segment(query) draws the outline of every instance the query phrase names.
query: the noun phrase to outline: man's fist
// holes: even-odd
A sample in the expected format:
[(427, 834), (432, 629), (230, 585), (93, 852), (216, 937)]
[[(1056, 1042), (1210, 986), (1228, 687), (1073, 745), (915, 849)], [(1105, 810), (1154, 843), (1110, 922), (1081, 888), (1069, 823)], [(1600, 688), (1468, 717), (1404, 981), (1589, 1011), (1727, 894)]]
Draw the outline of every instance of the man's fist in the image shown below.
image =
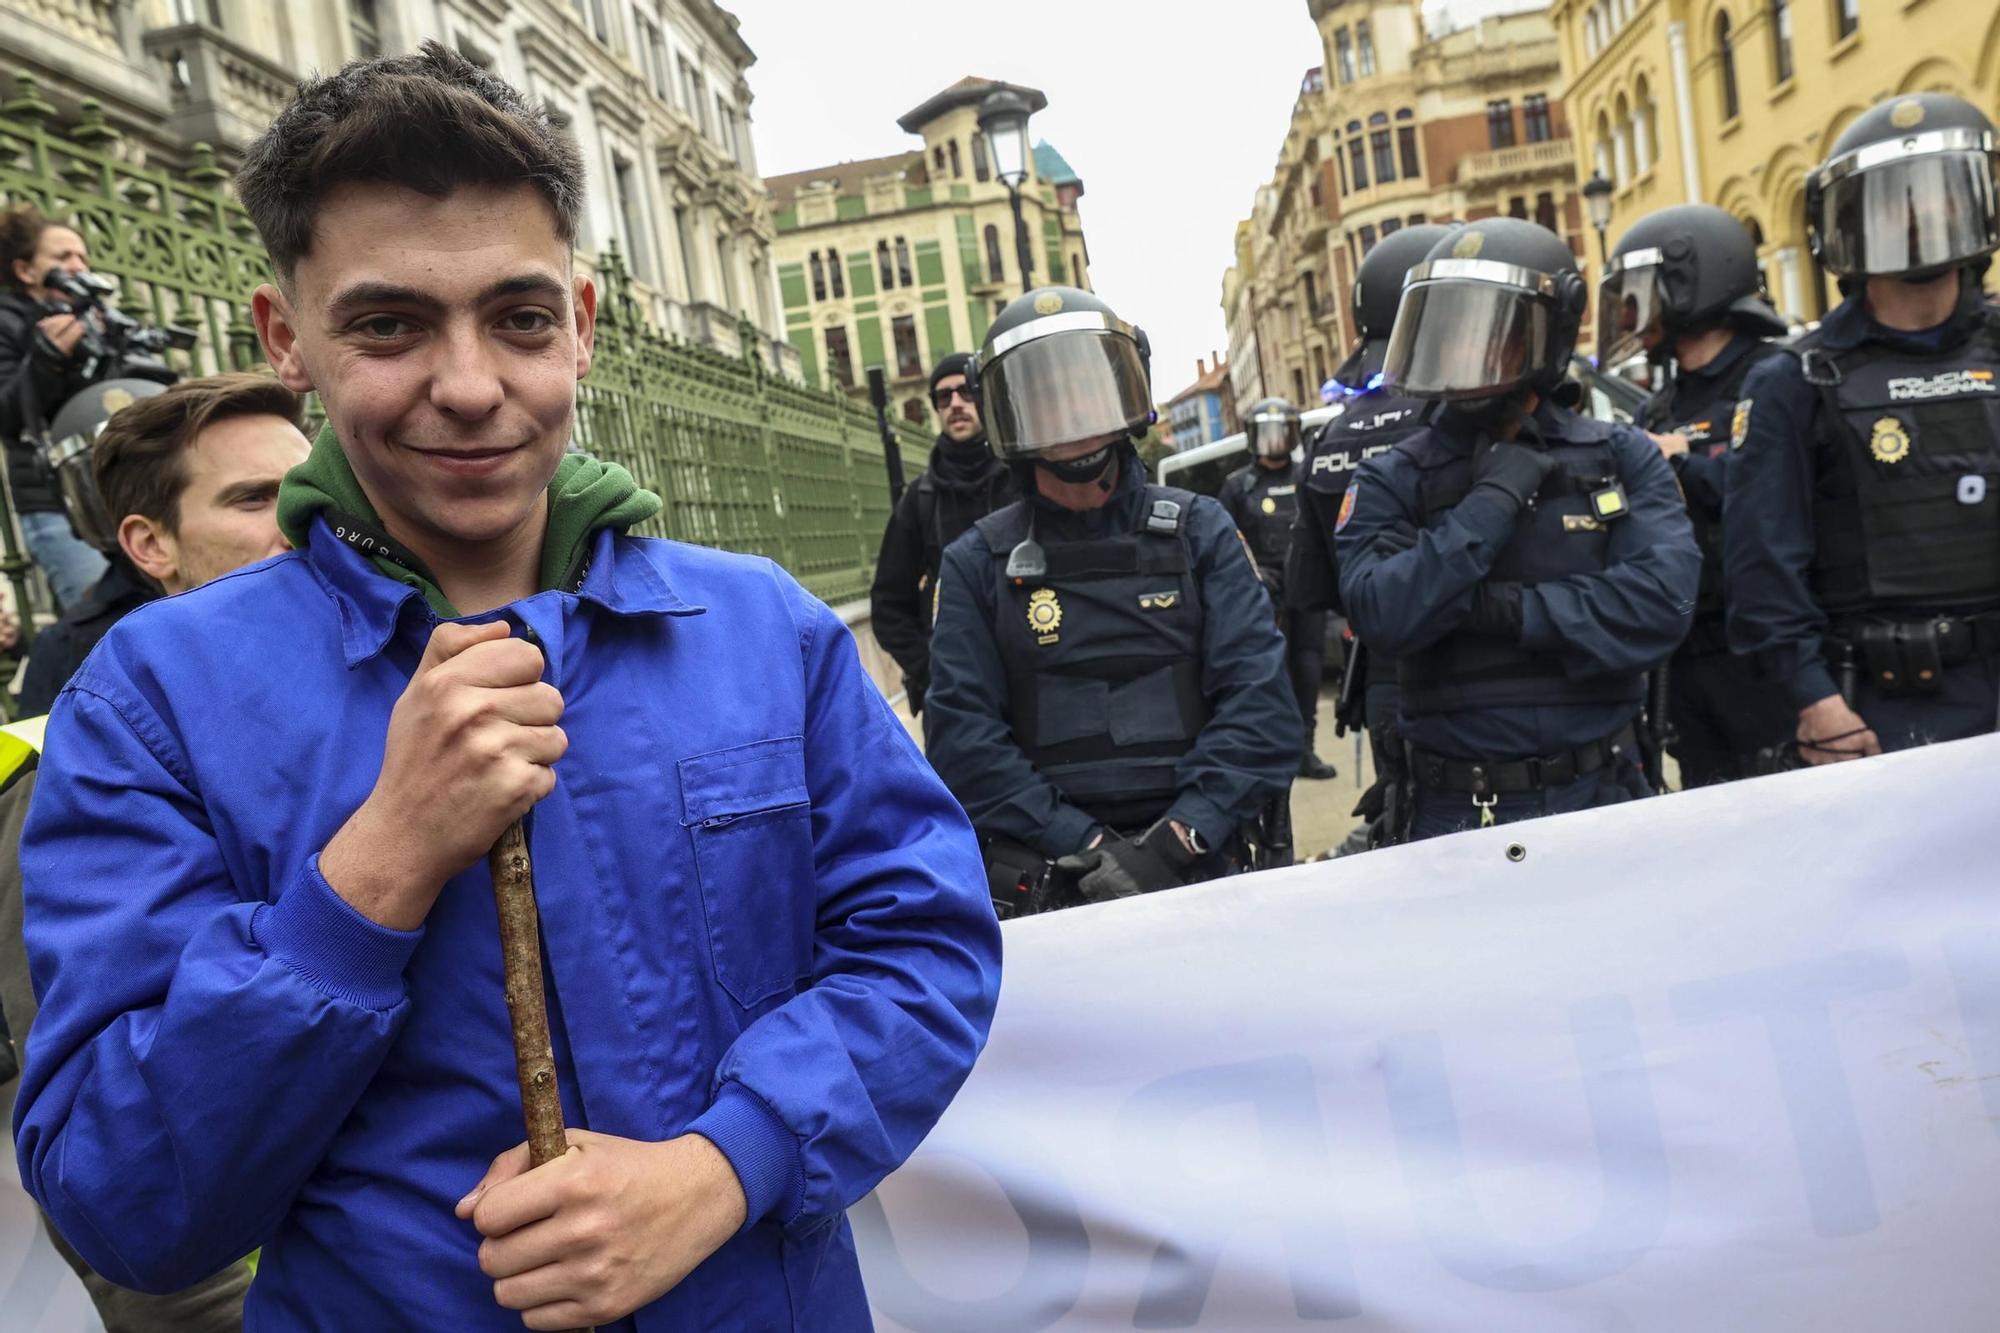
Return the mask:
[(1800, 756), (1807, 764), (1818, 765), (1878, 755), (1883, 752), (1879, 740), (1863, 719), (1838, 695), (1830, 695), (1800, 711), (1796, 737)]
[(321, 853), (322, 876), (358, 911), (391, 928), (408, 930), (420, 925), (446, 880), (485, 856), (502, 831), (554, 788), (553, 765), (566, 751), (567, 740), (559, 725), (564, 703), (556, 688), (540, 680), (544, 655), (530, 642), (512, 637), (505, 621), (479, 625), (441, 624), (434, 630), (421, 662), (391, 713), (381, 771), (368, 799)]

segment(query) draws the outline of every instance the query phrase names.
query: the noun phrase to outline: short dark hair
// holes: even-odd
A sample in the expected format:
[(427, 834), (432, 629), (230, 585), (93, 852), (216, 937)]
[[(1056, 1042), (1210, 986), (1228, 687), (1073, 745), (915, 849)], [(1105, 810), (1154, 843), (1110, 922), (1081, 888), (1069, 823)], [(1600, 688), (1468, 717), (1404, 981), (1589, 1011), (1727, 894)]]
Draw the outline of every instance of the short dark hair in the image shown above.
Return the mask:
[(42, 237), (52, 224), (31, 201), (10, 206), (0, 213), (0, 264), (5, 270), (0, 276), (6, 287), (18, 292), (24, 290), (24, 285), (14, 271), (14, 262), (18, 260), (32, 260), (40, 245)]
[(155, 520), (172, 533), (178, 530), (181, 497), (189, 481), (185, 454), (206, 427), (226, 418), (265, 414), (279, 416), (304, 429), (304, 399), (267, 372), (235, 372), (181, 381), (160, 393), (131, 403), (111, 416), (94, 442), (92, 462), (95, 485), (114, 525), (133, 513)]
[(578, 231), (584, 186), (583, 160), (573, 138), (544, 105), (532, 103), (513, 87), (437, 41), (426, 41), (416, 54), (351, 62), (333, 75), (305, 80), (269, 128), (250, 147), (236, 177), (239, 196), (259, 231), (280, 279), (288, 282), (299, 260), (311, 252), (314, 221), (322, 199), (333, 187), (346, 182), (379, 182), (401, 186), (439, 199), (466, 185), (531, 184), (549, 204), (560, 239), (573, 246)]

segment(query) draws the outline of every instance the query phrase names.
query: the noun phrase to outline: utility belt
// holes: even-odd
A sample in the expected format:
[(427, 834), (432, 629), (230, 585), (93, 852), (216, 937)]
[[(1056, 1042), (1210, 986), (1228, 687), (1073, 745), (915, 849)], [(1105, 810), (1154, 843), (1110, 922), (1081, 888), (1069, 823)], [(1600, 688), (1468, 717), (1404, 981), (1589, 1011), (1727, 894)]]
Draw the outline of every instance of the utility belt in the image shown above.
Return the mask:
[(1639, 755), (1635, 730), (1629, 724), (1607, 737), (1570, 750), (1518, 760), (1492, 762), (1463, 760), (1408, 747), (1411, 776), (1419, 789), (1466, 793), (1481, 807), (1488, 810), (1500, 795), (1526, 793), (1566, 785), (1611, 766), (1617, 759)]
[(1943, 670), (2000, 655), (2000, 611), (1968, 616), (1943, 616), (1921, 621), (1847, 620), (1834, 623), (1825, 639), (1826, 654), (1841, 672), (1843, 691), (1850, 694), (1856, 678), (1866, 680), (1877, 693), (1892, 697), (1941, 691)]
[(1719, 618), (1697, 620), (1682, 644), (1680, 652), (1687, 657), (1702, 658), (1727, 654), (1731, 651), (1727, 637), (1725, 621)]

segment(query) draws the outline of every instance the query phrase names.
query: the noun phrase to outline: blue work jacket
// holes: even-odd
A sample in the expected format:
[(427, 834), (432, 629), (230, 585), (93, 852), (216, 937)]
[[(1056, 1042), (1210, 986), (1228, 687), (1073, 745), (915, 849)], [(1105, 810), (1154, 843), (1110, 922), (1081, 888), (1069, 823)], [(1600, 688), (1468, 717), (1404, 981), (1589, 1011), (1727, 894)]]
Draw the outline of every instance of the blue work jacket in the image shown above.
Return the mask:
[[(262, 1245), (249, 1329), (519, 1329), (475, 1263), (479, 1235), (452, 1210), (496, 1155), (524, 1139), (491, 883), (483, 862), (451, 879), (420, 930), (392, 931), (350, 909), (317, 872), (318, 853), (373, 787), (389, 718), (437, 622), (418, 591), (381, 574), (316, 520), (309, 546), (137, 610), (114, 628), (59, 698), (23, 847), (27, 942), (41, 1003), (14, 1124), (22, 1179), (78, 1250), (112, 1281), (154, 1292), (183, 1287)], [(957, 1090), (983, 1043), (997, 994), (999, 940), (971, 827), (864, 674), (843, 624), (769, 561), (599, 532), (581, 593), (546, 591), (493, 613), (538, 636), (572, 746), (529, 820), (566, 1124), (646, 1141), (699, 1131), (725, 1152), (749, 1200), (747, 1226), (674, 1290), (616, 1327), (643, 1330), (860, 1330), (870, 1323), (844, 1211), (913, 1151)]]

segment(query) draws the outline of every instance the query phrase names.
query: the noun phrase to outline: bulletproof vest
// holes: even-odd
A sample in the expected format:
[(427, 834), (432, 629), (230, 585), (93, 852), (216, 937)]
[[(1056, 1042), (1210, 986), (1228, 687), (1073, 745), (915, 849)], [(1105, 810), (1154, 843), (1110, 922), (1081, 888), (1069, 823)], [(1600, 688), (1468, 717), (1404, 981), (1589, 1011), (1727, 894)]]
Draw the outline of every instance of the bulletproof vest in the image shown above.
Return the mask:
[(1801, 350), (1802, 373), (1820, 394), (1821, 458), (1814, 495), (1815, 553), (1809, 574), (1816, 600), (1831, 615), (1980, 610), (2000, 603), (2000, 378), (2000, 312), (1988, 307), (1974, 333), (1954, 348), (1932, 352), (1875, 344), (1833, 354), (1809, 341)]
[[(1322, 426), (1313, 441), (1304, 464), (1299, 504), (1314, 509), (1322, 531), (1331, 535), (1339, 527), (1339, 516), (1346, 492), (1363, 462), (1386, 452), (1419, 429), (1430, 404), (1423, 400), (1399, 397), (1376, 389), (1353, 397), (1344, 413)], [(1326, 607), (1338, 606), (1338, 571), (1297, 571), (1301, 592), (1311, 603)]]
[[(1746, 350), (1726, 373), (1708, 385), (1712, 395), (1704, 402), (1673, 408), (1673, 383), (1654, 395), (1642, 410), (1641, 423), (1646, 430), (1660, 434), (1679, 434), (1688, 440), (1690, 454), (1714, 459), (1727, 453), (1743, 385), (1752, 368), (1782, 350), (1768, 343), (1759, 343)], [(1687, 509), (1703, 560), (1694, 619), (1719, 622), (1724, 613), (1722, 521), (1721, 510), (1688, 496)]]
[(1028, 534), (1028, 502), (1016, 503), (976, 524), (993, 555), (997, 616), (994, 632), (1007, 682), (1009, 723), (1015, 739), (1036, 769), (1074, 804), (1108, 827), (1127, 830), (1151, 824), (1176, 797), (1175, 764), (1191, 747), (1210, 716), (1201, 681), (1203, 612), (1184, 527), (1195, 496), (1187, 491), (1147, 485), (1139, 531), (1080, 541), (1042, 541), (1047, 572), (1031, 580), (1007, 577), (1008, 554)]
[(1299, 502), (1299, 467), (1291, 466), (1281, 471), (1267, 471), (1254, 462), (1250, 467), (1244, 505), (1246, 515), (1242, 530), (1258, 568), (1268, 574), (1282, 574)]
[[(1477, 708), (1635, 702), (1643, 697), (1643, 675), (1571, 678), (1560, 660), (1490, 636), (1456, 632), (1400, 661), (1404, 713), (1422, 715)], [(1556, 464), (1492, 566), (1488, 580), (1529, 585), (1603, 571), (1609, 563), (1610, 525), (1630, 518), (1599, 519), (1591, 497), (1621, 482), (1610, 445), (1612, 426), (1571, 416), (1564, 437), (1545, 442)], [(1399, 446), (1417, 464), (1424, 528), (1437, 527), (1473, 487), (1471, 455), (1454, 452), (1435, 431), (1427, 431)]]

